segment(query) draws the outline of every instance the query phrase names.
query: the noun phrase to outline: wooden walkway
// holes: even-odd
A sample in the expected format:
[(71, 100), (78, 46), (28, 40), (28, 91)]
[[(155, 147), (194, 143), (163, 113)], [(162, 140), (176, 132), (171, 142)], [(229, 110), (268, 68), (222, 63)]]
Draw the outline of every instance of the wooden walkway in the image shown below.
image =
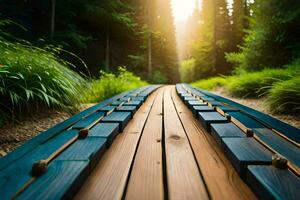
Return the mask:
[(300, 179), (300, 130), (260, 112), (209, 92), (184, 84), (173, 86), (150, 85), (114, 96), (76, 115), (44, 132), (26, 143), (10, 154), (0, 159), (0, 199), (73, 199), (128, 199), (145, 200), (176, 199), (180, 200), (191, 199), (289, 199), (294, 200), (299, 199)]
[(123, 198), (128, 199), (187, 199), (257, 199), (249, 188), (242, 180), (213, 138), (206, 131), (192, 113), (183, 103), (177, 94), (174, 86), (165, 86), (160, 88), (150, 95), (145, 102), (135, 114), (132, 119), (121, 134), (119, 134), (85, 182), (74, 199), (119, 199)]

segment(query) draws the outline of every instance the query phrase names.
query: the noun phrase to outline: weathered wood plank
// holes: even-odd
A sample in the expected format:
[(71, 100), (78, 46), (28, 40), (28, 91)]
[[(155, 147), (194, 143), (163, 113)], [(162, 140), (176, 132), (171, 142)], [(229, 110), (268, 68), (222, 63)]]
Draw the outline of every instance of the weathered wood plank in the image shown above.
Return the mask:
[(26, 183), (32, 178), (31, 174), (32, 164), (40, 160), (45, 160), (53, 153), (60, 148), (66, 143), (73, 138), (78, 135), (78, 130), (68, 130), (70, 131), (65, 131), (56, 136), (51, 140), (45, 143), (38, 146), (32, 151), (31, 151), (29, 155), (14, 162), (14, 165), (10, 165), (10, 166), (0, 171), (0, 193), (1, 199), (11, 199), (14, 194)]
[(73, 126), (71, 127), (74, 129), (81, 129), (89, 127), (93, 125), (99, 121), (105, 116), (105, 112), (99, 111), (96, 112), (82, 119)]
[(79, 161), (87, 161), (90, 167), (90, 169), (93, 169), (96, 164), (100, 159), (106, 149), (106, 138), (94, 137), (88, 137), (83, 139), (79, 139), (64, 151), (60, 154), (57, 156), (55, 160)]
[(88, 161), (54, 161), (49, 165), (47, 173), (46, 173), (39, 177), (24, 191), (18, 196), (18, 199), (71, 199), (83, 183), (84, 179), (88, 176)]
[(146, 101), (136, 113), (133, 118), (126, 127), (123, 132), (123, 134), (118, 135), (114, 142), (104, 155), (75, 198), (76, 199), (121, 199), (125, 188), (126, 182), (130, 168), (136, 149), (140, 136), (154, 100), (156, 94), (151, 94)]
[(222, 141), (222, 137), (223, 138), (231, 137), (229, 138), (236, 137), (246, 137), (246, 134), (240, 129), (232, 123), (223, 123), (219, 124), (211, 124), (211, 133), (212, 135), (216, 140), (219, 145), (220, 147), (221, 145)]
[(118, 108), (117, 107), (116, 111), (127, 112), (131, 112), (131, 117), (133, 117), (133, 115), (136, 111), (137, 110), (137, 106), (122, 106)]
[(140, 140), (128, 184), (126, 195), (126, 199), (138, 199), (150, 200), (155, 199), (155, 200), (164, 199), (163, 182), (162, 154), (162, 148), (161, 144), (162, 134), (162, 111), (163, 89), (159, 90), (156, 98), (154, 102), (152, 110), (151, 110)]
[(198, 121), (194, 118), (192, 114), (184, 105), (180, 100), (178, 96), (173, 92), (172, 96), (178, 113), (188, 137), (203, 177), (207, 186), (211, 199), (222, 199), (226, 200), (243, 199), (255, 199), (255, 196), (249, 188), (241, 179), (230, 163), (226, 158), (222, 150), (216, 143), (210, 134), (207, 133), (201, 126)]
[(207, 131), (210, 132), (210, 124), (215, 123), (223, 123), (227, 122), (227, 119), (217, 112), (199, 112), (198, 115), (198, 117), (201, 122)]
[(254, 166), (248, 166), (247, 179), (248, 183), (256, 193), (260, 199), (279, 199), (294, 200), (298, 200), (299, 198), (300, 178), (287, 169), (279, 169), (272, 166)]
[(247, 166), (250, 165), (267, 165), (271, 164), (272, 160), (272, 155), (270, 151), (269, 151), (256, 141), (252, 138), (222, 138), (222, 146), (226, 155), (227, 155), (232, 164), (237, 171), (241, 176), (243, 178), (245, 178), (246, 174)]
[(204, 183), (202, 179), (190, 145), (180, 121), (172, 101), (171, 96), (172, 89), (176, 89), (173, 87), (168, 87), (164, 94), (164, 116), (165, 138), (166, 170), (167, 168), (168, 195), (169, 199), (209, 199)]
[(89, 137), (99, 137), (107, 139), (107, 143), (106, 141), (107, 146), (110, 146), (113, 141), (119, 132), (119, 124), (117, 123), (101, 123), (101, 122), (98, 124), (90, 130), (89, 135)]
[(119, 123), (119, 127), (121, 133), (129, 121), (131, 117), (131, 113), (129, 112), (112, 112), (112, 113), (102, 119), (101, 122), (106, 123)]

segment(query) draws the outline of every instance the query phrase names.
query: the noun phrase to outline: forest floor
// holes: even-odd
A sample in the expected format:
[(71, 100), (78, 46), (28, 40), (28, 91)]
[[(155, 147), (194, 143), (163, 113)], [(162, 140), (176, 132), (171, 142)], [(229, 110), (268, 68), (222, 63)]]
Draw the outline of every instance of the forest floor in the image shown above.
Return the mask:
[(265, 103), (266, 99), (264, 98), (257, 99), (253, 98), (244, 98), (246, 99), (232, 97), (227, 91), (222, 88), (219, 88), (214, 91), (214, 93), (215, 93), (231, 99), (231, 100), (236, 101), (236, 102), (254, 109), (265, 113), (270, 115), (273, 117), (285, 122), (286, 123), (298, 128), (300, 128), (300, 116), (284, 114), (277, 114), (271, 113), (271, 112), (265, 105)]
[[(67, 112), (60, 111), (54, 110), (43, 110), (43, 112), (38, 112), (30, 116), (25, 116), (19, 121), (9, 123), (0, 128), (0, 157), (4, 156), (8, 153), (14, 150), (21, 145), (35, 136), (61, 122), (67, 119), (73, 115)], [(78, 111), (82, 111), (95, 104), (83, 104)]]

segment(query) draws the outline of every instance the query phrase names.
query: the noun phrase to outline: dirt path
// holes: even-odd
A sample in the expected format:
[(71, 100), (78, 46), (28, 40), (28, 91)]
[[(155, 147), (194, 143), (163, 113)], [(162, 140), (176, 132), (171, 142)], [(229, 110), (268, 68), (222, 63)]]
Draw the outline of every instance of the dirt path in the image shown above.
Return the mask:
[[(0, 128), (0, 157), (3, 156), (12, 151), (30, 139), (44, 131), (65, 120), (72, 116), (72, 114), (66, 112), (51, 110), (45, 110), (45, 111), (37, 113), (32, 116), (23, 117), (22, 121), (10, 123)], [(83, 105), (80, 109), (80, 111), (84, 110), (92, 105), (91, 103), (87, 105)]]

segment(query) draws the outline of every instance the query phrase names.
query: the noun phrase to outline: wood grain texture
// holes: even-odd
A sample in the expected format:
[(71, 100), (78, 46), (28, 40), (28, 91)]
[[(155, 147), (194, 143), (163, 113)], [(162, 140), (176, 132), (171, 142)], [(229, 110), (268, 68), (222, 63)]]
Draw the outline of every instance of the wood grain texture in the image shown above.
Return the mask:
[(227, 119), (217, 112), (198, 112), (198, 117), (201, 122), (207, 131), (210, 132), (211, 129), (210, 124), (215, 123), (226, 123), (227, 121)]
[(71, 127), (74, 129), (78, 129), (89, 128), (95, 124), (99, 121), (105, 116), (105, 112), (99, 111), (96, 112), (82, 119), (73, 126)]
[(30, 154), (14, 162), (14, 165), (10, 165), (10, 166), (0, 171), (0, 195), (1, 199), (9, 199), (25, 184), (32, 178), (31, 174), (32, 164), (40, 160), (46, 160), (51, 154), (59, 149), (66, 143), (73, 138), (78, 135), (78, 130), (69, 130), (63, 132), (56, 136), (51, 140), (43, 144), (37, 146), (34, 150), (30, 151)]
[(242, 199), (256, 199), (255, 195), (252, 192), (249, 188), (241, 179), (230, 163), (226, 158), (222, 150), (216, 143), (210, 134), (208, 134), (195, 118), (194, 118), (192, 114), (184, 105), (180, 100), (178, 96), (173, 91), (172, 95), (177, 111), (182, 122), (188, 137), (190, 141), (202, 175), (204, 179), (210, 194), (211, 199), (223, 199), (227, 200)]
[(164, 199), (163, 182), (162, 154), (162, 148), (161, 144), (162, 134), (162, 117), (162, 109), (163, 93), (164, 89), (162, 89), (157, 92), (158, 93), (153, 105), (153, 107), (150, 113), (141, 137), (135, 158), (131, 174), (129, 180), (126, 195), (126, 199), (130, 200), (134, 199), (138, 200), (142, 199), (145, 200), (149, 200), (156, 199), (154, 200)]
[(23, 192), (19, 195), (17, 199), (68, 199), (72, 198), (78, 189), (83, 183), (83, 182), (88, 175), (88, 162), (84, 161), (57, 161), (55, 160), (49, 165), (47, 173), (38, 178)]
[(246, 174), (247, 166), (250, 165), (263, 165), (261, 164), (267, 165), (271, 164), (272, 160), (272, 154), (269, 150), (264, 147), (259, 143), (252, 138), (222, 138), (222, 147), (225, 153), (235, 168), (242, 177), (245, 178)]
[(278, 199), (295, 200), (299, 199), (300, 178), (287, 169), (279, 169), (272, 166), (254, 166), (256, 165), (248, 167), (247, 177), (247, 181), (256, 193), (261, 199)]
[(167, 169), (168, 195), (169, 199), (210, 199), (205, 188), (205, 185), (202, 179), (196, 162), (188, 140), (184, 130), (179, 119), (171, 98), (171, 94), (172, 90), (175, 91), (175, 88), (170, 86), (164, 93), (164, 117), (165, 139), (166, 168)]
[(223, 123), (219, 124), (211, 124), (211, 133), (212, 135), (215, 139), (219, 145), (220, 146), (221, 146), (222, 140), (222, 138), (226, 138), (241, 137), (246, 137), (246, 134), (240, 129), (232, 123)]
[(111, 146), (106, 152), (75, 198), (80, 200), (83, 199), (121, 199), (125, 188), (126, 182), (130, 168), (140, 136), (147, 118), (152, 106), (156, 94), (151, 94), (146, 101), (136, 113), (133, 118), (129, 123), (124, 130), (123, 134), (119, 134)]
[(122, 132), (125, 127), (129, 121), (131, 117), (131, 112), (117, 112), (115, 111), (113, 112), (107, 116), (102, 119), (101, 122), (106, 123), (119, 123), (120, 132)]
[(95, 126), (91, 129), (89, 133), (89, 137), (98, 137), (107, 139), (107, 146), (110, 146), (113, 141), (119, 132), (119, 124), (117, 123), (101, 123), (101, 122)]

